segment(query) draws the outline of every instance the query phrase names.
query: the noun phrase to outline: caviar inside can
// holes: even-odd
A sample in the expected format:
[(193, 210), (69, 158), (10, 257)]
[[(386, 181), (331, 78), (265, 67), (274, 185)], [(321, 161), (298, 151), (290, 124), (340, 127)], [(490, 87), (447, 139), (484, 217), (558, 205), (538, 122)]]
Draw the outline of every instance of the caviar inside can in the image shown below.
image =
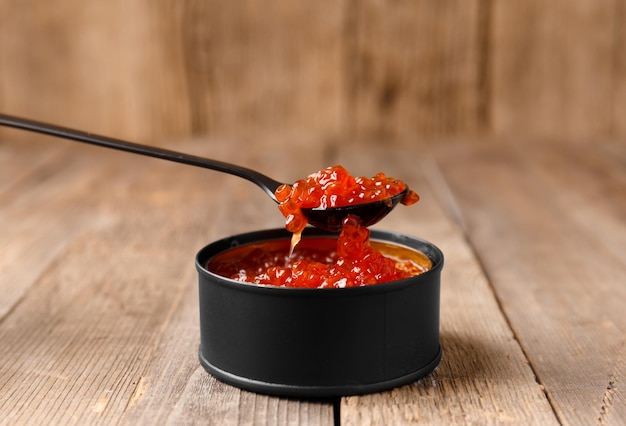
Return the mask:
[[(292, 255), (289, 255), (290, 243), (286, 240), (277, 240), (243, 245), (223, 252), (208, 261), (206, 267), (210, 271), (219, 275), (244, 282), (292, 287), (323, 288), (341, 288), (375, 284), (404, 279), (423, 273), (432, 267), (432, 262), (425, 254), (407, 247), (380, 241), (369, 242), (372, 251), (380, 255), (359, 257), (348, 262), (337, 254), (337, 239), (330, 237), (307, 238), (299, 243)], [(388, 267), (374, 264), (382, 258), (387, 259)]]

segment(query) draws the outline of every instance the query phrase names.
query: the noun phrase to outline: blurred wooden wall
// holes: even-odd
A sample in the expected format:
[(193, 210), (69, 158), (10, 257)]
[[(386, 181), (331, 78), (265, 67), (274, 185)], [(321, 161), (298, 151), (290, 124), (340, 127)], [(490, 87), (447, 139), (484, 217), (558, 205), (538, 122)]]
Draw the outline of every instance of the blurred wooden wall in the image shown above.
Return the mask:
[(453, 137), (520, 135), (581, 140), (626, 136), (626, 0), (333, 0), (311, 1), (271, 0), (266, 1), (170, 0), (0, 0), (0, 111), (155, 144), (195, 135), (270, 136), (275, 132), (300, 133), (338, 140), (374, 140), (404, 143)]

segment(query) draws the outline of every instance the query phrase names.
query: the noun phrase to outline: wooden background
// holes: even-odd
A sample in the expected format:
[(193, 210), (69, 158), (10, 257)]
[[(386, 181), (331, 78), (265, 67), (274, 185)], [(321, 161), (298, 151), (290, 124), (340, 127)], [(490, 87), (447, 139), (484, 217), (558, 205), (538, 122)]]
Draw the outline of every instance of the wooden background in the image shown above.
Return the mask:
[(157, 145), (196, 136), (223, 135), (270, 142), (274, 134), (310, 135), (322, 143), (381, 141), (400, 144), (419, 143), (452, 138), (522, 135), (547, 139), (585, 140), (626, 137), (626, 122), (622, 118), (626, 103), (626, 0), (439, 0), (331, 0), (313, 1), (122, 0), (96, 1), (68, 0), (0, 0), (0, 111)]

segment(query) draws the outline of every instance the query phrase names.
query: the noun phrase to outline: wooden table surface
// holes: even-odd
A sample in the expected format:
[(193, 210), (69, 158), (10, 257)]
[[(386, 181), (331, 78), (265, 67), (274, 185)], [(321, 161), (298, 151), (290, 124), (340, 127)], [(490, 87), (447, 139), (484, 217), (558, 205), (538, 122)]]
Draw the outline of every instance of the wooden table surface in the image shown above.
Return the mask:
[(323, 425), (404, 424), (626, 424), (626, 143), (609, 140), (578, 144), (526, 140), (442, 141), (433, 148), (364, 148), (356, 142), (337, 145), (303, 137), (256, 144), (249, 141), (205, 139), (172, 142), (176, 149), (256, 168), (288, 183), (331, 164), (344, 164), (353, 174), (372, 175), (380, 170), (403, 179), (422, 196), (416, 206), (399, 208), (375, 227), (425, 238), (440, 247), (446, 256), (441, 292), (441, 340), (444, 356), (438, 368), (425, 379), (387, 392), (329, 400), (292, 400), (250, 393), (219, 382), (206, 373), (198, 362), (199, 327), (195, 254), (203, 246), (219, 238), (243, 232), (284, 226), (275, 204), (252, 183), (224, 174), (50, 138), (27, 137), (6, 131), (0, 144), (0, 424), (319, 424)]

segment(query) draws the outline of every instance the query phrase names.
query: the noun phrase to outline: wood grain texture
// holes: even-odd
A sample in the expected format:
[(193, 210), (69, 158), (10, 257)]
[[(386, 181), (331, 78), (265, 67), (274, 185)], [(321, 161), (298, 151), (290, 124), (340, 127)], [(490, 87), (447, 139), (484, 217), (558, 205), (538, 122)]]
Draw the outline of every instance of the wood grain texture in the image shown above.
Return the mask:
[(605, 0), (596, 2), (563, 0), (547, 3), (535, 0), (519, 2), (496, 1), (493, 6), (492, 55), (492, 115), (494, 132), (502, 134), (531, 133), (547, 136), (580, 139), (609, 136), (623, 127), (619, 105), (623, 105), (623, 88), (625, 76), (622, 62), (624, 53), (623, 14), (623, 0)]
[(626, 135), (626, 120), (623, 113), (626, 109), (626, 25), (623, 23), (626, 19), (626, 2), (622, 1), (617, 1), (614, 12), (615, 24), (614, 61), (613, 64), (613, 79), (614, 83), (613, 90), (613, 95), (611, 103), (613, 109), (612, 114), (613, 126), (611, 134), (618, 136)]
[(349, 46), (348, 77), (350, 81), (349, 95), (353, 132), (356, 136), (373, 135), (383, 140), (407, 140), (421, 134), (435, 135), (478, 132), (486, 125), (482, 112), (483, 94), (481, 83), (483, 68), (481, 27), (477, 25), (486, 11), (481, 8), (481, 1), (445, 1), (439, 2), (417, 1), (369, 1), (352, 3), (352, 24), (348, 30), (354, 40)]
[[(58, 146), (33, 152), (30, 148), (21, 147), (1, 147), (2, 187), (0, 191), (0, 203), (4, 204), (0, 212), (0, 221), (3, 225), (3, 231), (0, 235), (0, 245), (3, 254), (0, 266), (4, 280), (2, 296), (0, 300), (0, 319), (29, 291), (32, 284), (64, 248), (85, 227), (96, 226), (107, 221), (105, 217), (89, 213), (82, 204), (82, 199), (90, 184), (103, 170), (97, 167), (82, 164), (65, 150)], [(67, 214), (67, 203), (75, 204), (71, 214)], [(83, 179), (76, 179), (77, 174), (81, 175)]]
[(296, 3), (287, 1), (257, 2), (242, 2), (198, 1), (189, 3), (184, 7), (182, 31), (187, 81), (192, 94), (193, 131), (199, 133), (227, 131), (233, 133), (266, 129), (282, 132), (292, 129), (324, 135), (337, 133), (345, 120), (343, 100), (344, 80), (341, 74), (343, 46), (341, 37), (346, 10), (345, 1), (331, 1)]
[(572, 145), (568, 150), (538, 145), (531, 150), (524, 149), (522, 143), (504, 148), (491, 145), (469, 151), (458, 147), (441, 157), (442, 170), (455, 195), (466, 222), (468, 238), (478, 253), (504, 312), (561, 422), (572, 424), (618, 424), (623, 421), (626, 408), (623, 397), (617, 396), (616, 385), (624, 381), (624, 350), (626, 341), (624, 312), (626, 266), (620, 253), (626, 245), (624, 223), (626, 179), (624, 143), (599, 144), (591, 150)]
[(594, 144), (523, 139), (507, 140), (434, 140), (432, 145), (354, 149), (356, 143), (337, 147), (331, 139), (288, 133), (238, 139), (181, 139), (171, 142), (187, 152), (242, 164), (288, 182), (330, 164), (341, 163), (355, 174), (374, 175), (378, 170), (403, 179), (423, 197), (414, 207), (400, 207), (375, 228), (421, 237), (438, 245), (446, 256), (441, 289), (441, 340), (444, 356), (438, 369), (426, 378), (387, 392), (342, 398), (336, 411), (332, 401), (302, 401), (257, 395), (220, 383), (203, 371), (198, 362), (197, 283), (192, 259), (200, 248), (211, 241), (234, 234), (284, 225), (274, 203), (253, 184), (238, 178), (210, 171), (71, 143), (39, 139), (33, 143), (0, 140), (0, 425), (44, 424), (322, 424), (622, 424), (626, 418), (626, 402), (623, 392), (626, 339), (624, 311), (626, 265), (621, 254), (626, 244), (626, 144), (620, 140), (598, 140)]
[(197, 135), (228, 136), (270, 135), (277, 131), (318, 135), (346, 143), (356, 138), (378, 143), (410, 144), (438, 137), (520, 135), (583, 140), (624, 136), (626, 125), (622, 112), (626, 103), (626, 8), (624, 0), (557, 0), (547, 5), (540, 1), (450, 0), (436, 2), (397, 0), (297, 2), (273, 0), (267, 2), (161, 1), (157, 6), (148, 0), (87, 3), (75, 0), (58, 0), (53, 6), (43, 0), (0, 0), (0, 110), (119, 137), (158, 144)]
[[(114, 157), (107, 160), (106, 155), (88, 158), (91, 152), (80, 163), (100, 174), (100, 181), (83, 181), (84, 171), (73, 174), (72, 180), (83, 185), (80, 201), (65, 199), (65, 211), (52, 211), (39, 207), (48, 220), (33, 229), (57, 228), (63, 220), (72, 221), (79, 231), (65, 232), (70, 238), (61, 252), (48, 254), (55, 256), (33, 280), (30, 289), (11, 310), (11, 315), (2, 321), (2, 388), (1, 409), (12, 424), (106, 423), (120, 414), (133, 394), (163, 323), (167, 322), (185, 284), (193, 277), (193, 270), (187, 267), (190, 253), (178, 246), (191, 235), (200, 236), (196, 229), (186, 231), (172, 208), (163, 203), (168, 184), (149, 188), (136, 183), (147, 169), (133, 168), (132, 161), (116, 162)], [(92, 209), (88, 219), (95, 220), (100, 213), (109, 217), (107, 224), (94, 227), (95, 222), (76, 222), (75, 211), (81, 204)], [(18, 253), (17, 257), (23, 259), (22, 268), (28, 270), (30, 262), (37, 261), (27, 253)], [(163, 246), (179, 248), (179, 256), (163, 257)], [(168, 220), (181, 226), (175, 232), (168, 231), (162, 224)], [(26, 215), (38, 206), (26, 206), (21, 215)], [(98, 168), (96, 158), (105, 164), (106, 168)], [(10, 223), (20, 224), (20, 220), (14, 219)], [(59, 183), (58, 190), (67, 189)], [(57, 194), (46, 191), (53, 198)], [(187, 271), (181, 278), (181, 270)]]
[(271, 127), (336, 133), (342, 121), (342, 76), (336, 72), (341, 68), (341, 26), (343, 18), (342, 2), (296, 4), (277, 0), (268, 4), (209, 2), (161, 2), (157, 8), (150, 2), (109, 2), (96, 5), (64, 0), (49, 11), (44, 3), (33, 0), (21, 3), (3, 1), (0, 5), (3, 36), (0, 42), (0, 61), (8, 65), (0, 80), (0, 107), (11, 112), (115, 136), (155, 142), (168, 138), (210, 133), (249, 134), (256, 129)]
[(156, 9), (147, 2), (133, 2), (115, 1), (103, 3), (88, 3), (64, 0), (55, 3), (54, 7), (40, 0), (30, 0), (23, 2), (3, 1), (0, 5), (0, 25), (4, 34), (0, 38), (0, 60), (4, 69), (0, 81), (0, 107), (5, 111), (116, 136), (145, 140), (156, 139), (169, 135), (185, 134), (189, 131), (186, 88), (180, 74), (180, 62), (175, 13), (166, 1)]

